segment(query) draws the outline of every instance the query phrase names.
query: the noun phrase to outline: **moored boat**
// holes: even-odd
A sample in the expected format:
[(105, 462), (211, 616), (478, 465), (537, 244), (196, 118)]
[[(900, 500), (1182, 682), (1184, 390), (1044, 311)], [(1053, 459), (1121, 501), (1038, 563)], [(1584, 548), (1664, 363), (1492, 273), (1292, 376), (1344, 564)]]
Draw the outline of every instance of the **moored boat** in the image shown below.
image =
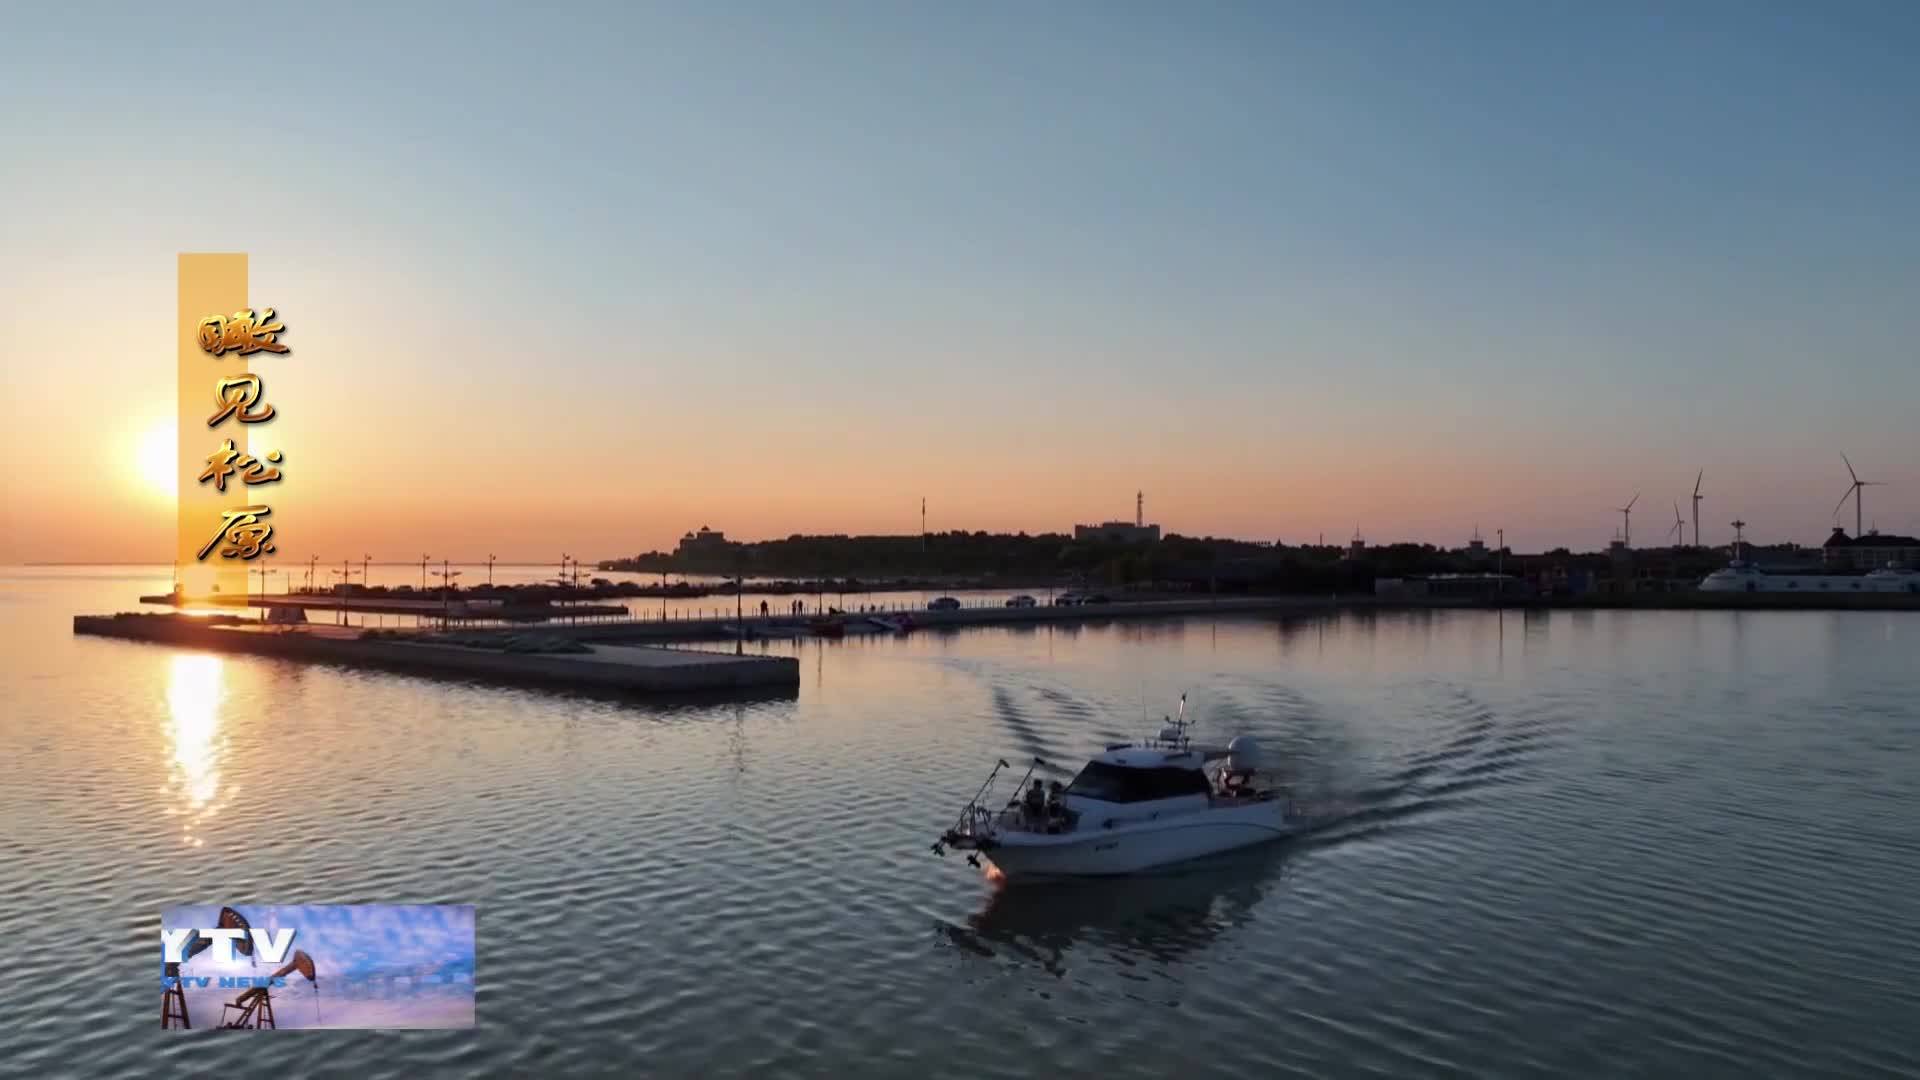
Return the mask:
[(1712, 572), (1701, 581), (1699, 588), (1702, 592), (1791, 593), (1801, 594), (1866, 593), (1920, 593), (1920, 572), (1892, 565), (1864, 573), (1772, 572), (1745, 560), (1736, 558), (1723, 568)]

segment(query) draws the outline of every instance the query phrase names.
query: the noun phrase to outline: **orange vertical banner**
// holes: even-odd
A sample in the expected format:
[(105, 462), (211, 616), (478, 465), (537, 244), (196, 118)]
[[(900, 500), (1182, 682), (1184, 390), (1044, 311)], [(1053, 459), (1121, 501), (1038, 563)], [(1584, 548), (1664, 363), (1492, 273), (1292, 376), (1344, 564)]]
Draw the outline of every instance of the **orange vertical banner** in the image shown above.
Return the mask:
[(249, 591), (248, 569), (264, 563), (221, 557), (217, 544), (207, 552), (208, 543), (221, 534), (227, 513), (248, 505), (252, 494), (243, 484), (227, 484), (224, 491), (200, 480), (209, 460), (230, 438), (241, 455), (248, 451), (246, 426), (225, 423), (216, 430), (207, 423), (219, 406), (219, 382), (234, 365), (202, 349), (201, 324), (210, 317), (227, 316), (248, 308), (248, 255), (183, 253), (177, 257), (177, 417), (179, 468), (175, 564), (183, 592), (194, 600), (244, 604)]

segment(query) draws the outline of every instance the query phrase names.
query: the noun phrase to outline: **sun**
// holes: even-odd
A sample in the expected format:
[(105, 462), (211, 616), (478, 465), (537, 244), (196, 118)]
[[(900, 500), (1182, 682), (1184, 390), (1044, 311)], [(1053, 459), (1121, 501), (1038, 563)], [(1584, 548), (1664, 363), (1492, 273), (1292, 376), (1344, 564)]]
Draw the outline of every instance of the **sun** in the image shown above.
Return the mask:
[(139, 437), (134, 449), (134, 462), (140, 484), (147, 494), (160, 499), (169, 500), (176, 499), (179, 469), (176, 427), (172, 421), (159, 421), (149, 426)]

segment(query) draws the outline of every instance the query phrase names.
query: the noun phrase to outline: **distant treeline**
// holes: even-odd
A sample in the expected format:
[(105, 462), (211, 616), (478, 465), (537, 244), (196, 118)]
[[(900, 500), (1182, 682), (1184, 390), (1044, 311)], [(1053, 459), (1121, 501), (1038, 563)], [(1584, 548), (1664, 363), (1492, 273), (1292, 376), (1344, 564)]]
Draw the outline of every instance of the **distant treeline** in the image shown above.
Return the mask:
[[(1182, 590), (1209, 589), (1225, 592), (1296, 593), (1370, 591), (1376, 577), (1492, 570), (1492, 552), (1476, 556), (1411, 542), (1365, 549), (1358, 557), (1349, 557), (1346, 548), (1327, 545), (1284, 546), (1229, 539), (1168, 536), (1155, 543), (1111, 543), (1079, 540), (1064, 534), (949, 532), (917, 536), (797, 536), (757, 542), (714, 544), (703, 549), (676, 553), (652, 552), (598, 563), (600, 571), (763, 577), (886, 579), (890, 578), (990, 580), (1011, 583), (1053, 583)], [(1605, 561), (1605, 556), (1577, 556), (1560, 550), (1528, 560)], [(1508, 573), (1523, 569), (1517, 556), (1507, 558)]]

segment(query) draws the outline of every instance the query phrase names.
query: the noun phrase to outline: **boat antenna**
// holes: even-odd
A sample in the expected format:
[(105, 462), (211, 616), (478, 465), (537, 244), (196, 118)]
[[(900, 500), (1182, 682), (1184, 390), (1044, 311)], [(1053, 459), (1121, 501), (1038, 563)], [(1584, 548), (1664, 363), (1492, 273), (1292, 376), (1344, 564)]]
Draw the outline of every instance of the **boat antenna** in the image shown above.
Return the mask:
[[(998, 761), (974, 796), (961, 811), (954, 824), (941, 839), (932, 845), (932, 852), (945, 855), (945, 844), (957, 838), (961, 827), (974, 812), (1001, 771), (1010, 767), (1008, 762), (1003, 758)], [(316, 984), (316, 1009), (317, 1007), (317, 982)]]
[(1179, 699), (1178, 707), (1176, 713), (1173, 717), (1169, 717), (1167, 727), (1162, 730), (1161, 736), (1162, 740), (1180, 744), (1186, 741), (1186, 729), (1188, 722), (1186, 716), (1187, 695), (1183, 692)]

